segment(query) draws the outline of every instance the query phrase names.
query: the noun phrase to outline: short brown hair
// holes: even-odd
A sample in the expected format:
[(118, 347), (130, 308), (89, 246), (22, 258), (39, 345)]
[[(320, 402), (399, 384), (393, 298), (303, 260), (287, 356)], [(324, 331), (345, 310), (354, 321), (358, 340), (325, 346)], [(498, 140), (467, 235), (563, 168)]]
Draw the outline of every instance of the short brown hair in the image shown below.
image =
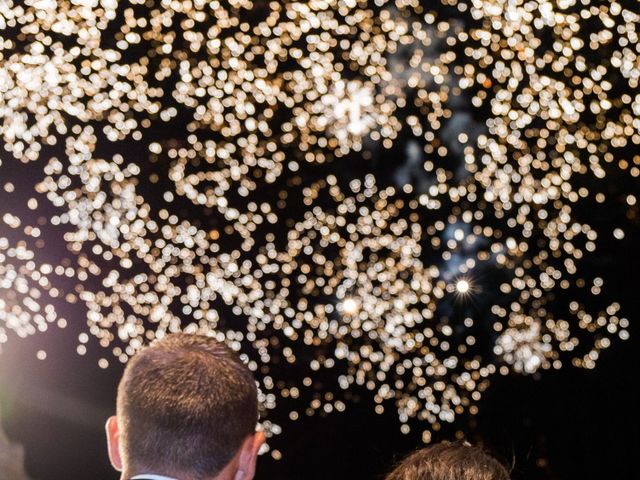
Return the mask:
[(133, 357), (126, 368), (118, 388), (117, 409), (121, 432), (121, 443), (125, 464), (131, 472), (158, 471), (174, 474), (181, 474), (190, 478), (214, 478), (232, 459), (248, 436), (254, 432), (258, 420), (257, 387), (251, 372), (231, 349), (211, 338), (199, 335), (171, 334), (149, 346)]
[(481, 448), (461, 442), (442, 442), (413, 453), (401, 462), (392, 473), (387, 476), (386, 480), (509, 480), (510, 476), (505, 467), (494, 458), (489, 455)]

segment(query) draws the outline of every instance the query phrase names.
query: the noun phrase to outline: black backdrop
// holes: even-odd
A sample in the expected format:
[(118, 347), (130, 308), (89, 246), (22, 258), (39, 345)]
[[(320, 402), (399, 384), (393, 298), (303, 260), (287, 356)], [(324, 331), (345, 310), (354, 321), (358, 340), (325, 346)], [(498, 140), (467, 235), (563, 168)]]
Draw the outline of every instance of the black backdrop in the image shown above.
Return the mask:
[[(636, 479), (635, 459), (640, 447), (640, 420), (636, 395), (638, 336), (635, 313), (631, 317), (631, 340), (618, 343), (603, 354), (596, 370), (588, 371), (570, 368), (560, 371), (544, 372), (537, 377), (497, 377), (481, 402), (475, 425), (460, 425), (471, 441), (482, 442), (508, 464), (513, 464), (513, 479)], [(114, 365), (103, 371), (97, 365), (98, 349), (90, 350), (87, 358), (75, 354), (76, 339), (68, 327), (25, 340), (11, 339), (0, 357), (0, 399), (5, 430), (12, 440), (23, 444), (27, 451), (27, 470), (34, 480), (116, 479), (118, 475), (109, 468), (102, 424), (114, 409), (115, 391), (121, 369)], [(283, 453), (283, 460), (275, 461), (266, 456), (260, 460), (258, 479), (378, 479), (402, 456), (420, 445), (419, 430), (403, 436), (394, 413), (382, 416), (373, 413), (373, 406), (364, 395), (360, 403), (349, 407), (346, 412), (322, 417), (304, 418), (296, 423), (285, 422), (283, 433), (271, 443)], [(630, 282), (640, 264), (635, 251), (620, 252), (628, 261), (619, 264), (619, 291), (630, 312), (636, 312), (640, 306), (635, 291), (636, 282)], [(46, 349), (48, 355), (45, 361), (36, 360), (36, 351)]]

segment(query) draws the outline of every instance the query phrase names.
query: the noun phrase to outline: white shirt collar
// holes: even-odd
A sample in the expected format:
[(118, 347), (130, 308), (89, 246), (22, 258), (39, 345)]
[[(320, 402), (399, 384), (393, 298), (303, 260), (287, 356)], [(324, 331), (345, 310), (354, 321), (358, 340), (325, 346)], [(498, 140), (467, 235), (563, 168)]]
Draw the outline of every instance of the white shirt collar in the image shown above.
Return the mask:
[(164, 476), (151, 474), (142, 474), (131, 478), (131, 480), (177, 480), (172, 478)]

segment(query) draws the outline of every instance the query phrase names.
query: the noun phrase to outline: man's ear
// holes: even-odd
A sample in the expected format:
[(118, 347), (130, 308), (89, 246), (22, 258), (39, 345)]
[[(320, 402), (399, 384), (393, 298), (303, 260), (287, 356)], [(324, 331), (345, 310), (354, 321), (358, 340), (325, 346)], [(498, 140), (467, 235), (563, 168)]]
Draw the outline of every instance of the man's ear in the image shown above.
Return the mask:
[(264, 443), (266, 439), (263, 432), (257, 432), (254, 434), (249, 436), (242, 445), (238, 460), (238, 469), (233, 480), (252, 480), (255, 474), (258, 455), (261, 447)]
[(123, 468), (122, 460), (120, 452), (120, 447), (119, 443), (120, 441), (117, 417), (113, 416), (107, 420), (105, 428), (106, 429), (108, 452), (111, 463), (115, 470), (121, 472)]

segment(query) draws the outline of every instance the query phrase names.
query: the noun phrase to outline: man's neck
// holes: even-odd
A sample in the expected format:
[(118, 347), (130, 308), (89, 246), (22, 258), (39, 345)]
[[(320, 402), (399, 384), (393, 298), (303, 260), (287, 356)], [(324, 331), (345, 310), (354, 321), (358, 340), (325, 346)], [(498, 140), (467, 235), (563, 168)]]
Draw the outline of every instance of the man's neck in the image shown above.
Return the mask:
[[(148, 473), (143, 473), (129, 474), (125, 473), (121, 476), (121, 480), (187, 480), (187, 477), (180, 475), (162, 475), (157, 473), (153, 473), (153, 470), (149, 470)], [(210, 480), (224, 480), (230, 478), (229, 476), (225, 476), (224, 471), (220, 475)]]
[[(152, 467), (146, 468), (135, 468), (129, 469), (125, 468), (121, 476), (120, 480), (193, 480), (194, 476), (190, 473), (168, 472), (161, 469), (155, 469)], [(237, 462), (233, 460), (216, 476), (207, 480), (231, 480), (235, 477), (237, 470)]]

